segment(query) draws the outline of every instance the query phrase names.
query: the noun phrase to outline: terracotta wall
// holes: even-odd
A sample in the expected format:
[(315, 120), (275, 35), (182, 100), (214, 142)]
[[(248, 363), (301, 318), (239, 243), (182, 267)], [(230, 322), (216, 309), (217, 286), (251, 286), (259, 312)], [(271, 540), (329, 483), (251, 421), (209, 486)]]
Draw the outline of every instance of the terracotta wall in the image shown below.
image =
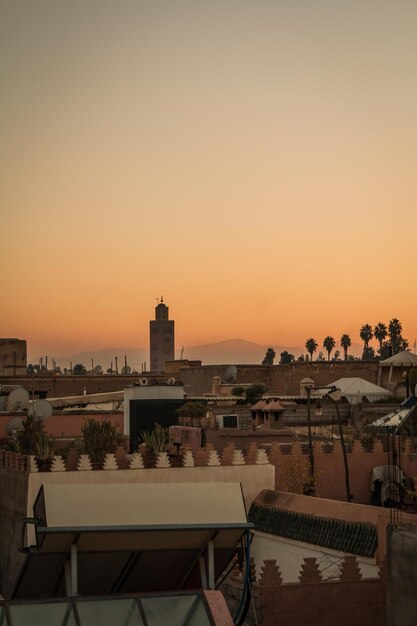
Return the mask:
[(27, 375), (15, 376), (0, 376), (0, 385), (21, 385), (31, 393), (33, 388), (35, 393), (49, 398), (70, 396), (75, 395), (82, 395), (85, 389), (88, 394), (123, 390), (124, 386), (132, 385), (135, 380), (142, 376), (141, 374), (133, 374), (128, 376), (116, 375), (82, 375), (78, 376), (56, 375), (49, 373), (32, 376)]
[[(237, 365), (236, 386), (242, 384), (263, 383), (271, 390), (284, 395), (300, 394), (300, 383), (303, 378), (310, 377), (317, 385), (327, 385), (342, 377), (360, 377), (376, 384), (378, 380), (379, 362), (326, 362), (296, 362), (286, 365), (263, 366), (259, 365)], [(30, 391), (34, 388), (35, 392), (41, 392), (51, 397), (82, 395), (84, 387), (90, 393), (95, 393), (120, 390), (139, 378), (140, 374), (133, 374), (129, 376), (115, 375), (97, 375), (74, 376), (54, 375), (49, 373), (32, 376), (25, 375), (19, 376), (0, 376), (0, 384), (14, 384), (21, 385)], [(223, 365), (190, 366), (180, 369), (177, 376), (186, 386), (186, 392), (191, 395), (199, 395), (210, 392), (213, 376), (219, 376), (223, 379), (229, 366)]]
[[(249, 626), (314, 626), (383, 626), (386, 622), (386, 584), (383, 570), (379, 578), (362, 580), (358, 571), (355, 557), (348, 557), (341, 564), (340, 580), (321, 582), (316, 559), (305, 559), (301, 569), (298, 583), (283, 584), (279, 567), (274, 560), (264, 561), (260, 577), (252, 581), (254, 600), (243, 625)], [(232, 615), (235, 615), (242, 589), (242, 577), (234, 572), (221, 587)]]
[[(62, 437), (69, 438), (81, 436), (81, 428), (86, 419), (90, 417), (100, 421), (107, 419), (111, 421), (122, 433), (123, 431), (123, 412), (95, 412), (89, 413), (85, 411), (62, 413), (56, 413), (45, 422), (45, 431), (50, 435), (57, 437)], [(6, 436), (5, 426), (13, 418), (25, 416), (24, 414), (14, 413), (2, 413), (0, 416), (0, 439)]]
[[(275, 365), (270, 367), (258, 365), (237, 365), (236, 384), (263, 383), (271, 390), (283, 395), (292, 395), (300, 393), (300, 383), (303, 378), (310, 377), (317, 385), (327, 385), (342, 377), (360, 377), (376, 384), (378, 380), (379, 362), (327, 362), (296, 362), (286, 365)], [(219, 376), (223, 379), (228, 365), (212, 365), (214, 366), (190, 367), (180, 370), (180, 378), (188, 387), (186, 392), (196, 395), (210, 392), (213, 376)]]
[[(367, 504), (371, 503), (371, 482), (372, 470), (375, 466), (388, 464), (387, 454), (383, 449), (381, 441), (377, 441), (374, 446), (373, 452), (365, 452), (359, 441), (355, 441), (351, 453), (347, 454), (348, 460), (351, 493), (353, 494), (353, 502)], [(346, 500), (343, 457), (340, 443), (336, 441), (332, 453), (325, 453), (323, 446), (317, 441), (314, 445), (314, 452), (317, 488), (317, 495), (323, 498)], [(270, 460), (276, 467), (276, 490), (286, 491), (285, 478), (291, 469), (298, 472), (301, 464), (307, 467), (309, 463), (309, 459), (306, 446), (301, 447), (298, 442), (294, 442), (290, 450), (281, 447), (277, 444), (272, 444), (269, 456)], [(417, 476), (417, 454), (413, 452), (409, 440), (403, 440), (403, 451), (401, 457), (401, 466), (406, 476), (413, 478)]]
[(316, 385), (328, 385), (340, 378), (345, 377), (360, 377), (377, 385), (378, 378), (379, 362), (354, 361), (342, 362), (314, 362), (294, 363), (284, 366), (281, 365), (272, 367), (270, 372), (269, 385), (270, 389), (278, 391), (283, 394), (299, 394), (301, 380), (307, 377), (312, 379)]

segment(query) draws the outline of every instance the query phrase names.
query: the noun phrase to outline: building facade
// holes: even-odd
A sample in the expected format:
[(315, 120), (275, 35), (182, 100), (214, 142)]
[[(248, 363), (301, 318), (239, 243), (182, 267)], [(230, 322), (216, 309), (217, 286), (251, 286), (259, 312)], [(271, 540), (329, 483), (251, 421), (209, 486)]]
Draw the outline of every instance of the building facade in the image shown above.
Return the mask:
[(26, 341), (15, 338), (0, 338), (0, 375), (6, 376), (9, 375), (14, 376), (24, 374), (26, 373), (27, 363), (27, 348)]
[(164, 371), (165, 367), (165, 362), (174, 360), (175, 356), (174, 329), (174, 321), (169, 319), (169, 309), (162, 299), (155, 308), (155, 320), (150, 320), (150, 368), (152, 372)]

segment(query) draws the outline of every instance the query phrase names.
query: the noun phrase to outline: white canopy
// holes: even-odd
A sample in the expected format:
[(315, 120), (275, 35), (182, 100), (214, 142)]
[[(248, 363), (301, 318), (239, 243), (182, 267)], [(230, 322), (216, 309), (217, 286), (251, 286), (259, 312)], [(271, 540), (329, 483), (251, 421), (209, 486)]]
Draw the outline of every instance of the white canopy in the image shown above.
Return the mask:
[(380, 362), (380, 366), (383, 367), (391, 366), (398, 367), (417, 367), (417, 355), (411, 352), (404, 350)]
[[(370, 402), (376, 402), (394, 394), (384, 388), (374, 384), (364, 379), (357, 377), (344, 377), (333, 382), (330, 384), (341, 390), (342, 396), (344, 396), (350, 404), (360, 404), (365, 397)], [(326, 395), (325, 391), (320, 395)]]

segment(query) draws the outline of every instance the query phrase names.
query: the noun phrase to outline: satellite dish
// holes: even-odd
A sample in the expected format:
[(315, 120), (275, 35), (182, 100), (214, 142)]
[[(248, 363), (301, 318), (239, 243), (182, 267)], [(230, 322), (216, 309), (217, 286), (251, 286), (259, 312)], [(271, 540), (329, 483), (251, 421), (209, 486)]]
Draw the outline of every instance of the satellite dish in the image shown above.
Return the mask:
[(148, 385), (148, 379), (145, 377), (143, 377), (139, 379), (139, 384), (143, 386)]
[(102, 366), (100, 365), (96, 365), (93, 370), (94, 374), (98, 374), (96, 375), (102, 374), (103, 370), (102, 371)]
[(41, 399), (42, 400), (37, 400), (32, 403), (29, 407), (28, 412), (28, 416), (36, 417), (38, 419), (45, 421), (51, 416), (53, 412), (53, 408), (51, 404), (47, 400)]
[(175, 385), (176, 383), (176, 379), (174, 377), (170, 377), (167, 381), (167, 384), (170, 385)]
[(128, 365), (124, 366), (123, 365), (121, 372), (122, 375), (130, 375), (132, 370), (131, 371), (131, 367)]
[(236, 365), (232, 365), (227, 368), (225, 373), (224, 375), (224, 379), (226, 383), (230, 383), (232, 384), (236, 382), (237, 372), (238, 371)]
[(18, 417), (15, 417), (10, 420), (6, 423), (5, 428), (6, 435), (10, 436), (12, 435), (14, 430), (22, 430), (23, 428), (23, 419)]
[(15, 411), (22, 410), (28, 406), (30, 398), (29, 392), (23, 388), (19, 388), (11, 391), (7, 398), (6, 403), (6, 411)]

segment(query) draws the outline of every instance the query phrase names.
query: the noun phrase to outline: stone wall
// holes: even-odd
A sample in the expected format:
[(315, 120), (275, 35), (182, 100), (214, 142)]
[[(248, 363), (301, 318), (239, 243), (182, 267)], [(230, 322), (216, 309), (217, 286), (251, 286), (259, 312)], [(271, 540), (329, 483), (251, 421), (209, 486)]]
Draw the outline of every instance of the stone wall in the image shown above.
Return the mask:
[[(303, 378), (309, 377), (318, 385), (327, 385), (342, 377), (361, 377), (377, 385), (378, 379), (379, 363), (363, 361), (333, 362), (296, 362), (285, 365), (264, 366), (258, 365), (237, 365), (236, 386), (242, 384), (263, 383), (272, 391), (282, 395), (298, 395), (300, 391), (300, 383)], [(31, 376), (22, 374), (14, 376), (12, 371), (2, 372), (0, 366), (0, 384), (19, 384), (30, 390), (53, 397), (76, 395), (82, 395), (85, 387), (87, 393), (96, 393), (121, 390), (125, 386), (133, 384), (143, 374), (121, 375), (87, 375), (82, 376), (66, 375), (55, 375), (51, 372), (38, 374)], [(223, 381), (229, 365), (219, 365), (193, 366), (181, 368), (177, 377), (184, 383), (188, 395), (202, 395), (211, 391), (213, 377), (219, 376)], [(169, 373), (158, 377), (164, 379), (173, 375)]]
[(296, 362), (286, 365), (277, 365), (270, 368), (269, 386), (271, 390), (277, 391), (284, 395), (300, 394), (300, 383), (303, 378), (311, 378), (315, 384), (321, 386), (330, 384), (339, 379), (345, 377), (360, 377), (377, 385), (378, 379), (379, 363), (366, 361), (345, 361), (330, 362), (324, 361), (316, 362)]
[(131, 385), (141, 377), (141, 373), (127, 376), (121, 375), (109, 375), (105, 374), (99, 375), (64, 375), (49, 373), (34, 374), (34, 376), (23, 374), (16, 376), (8, 375), (0, 376), (0, 385), (21, 385), (31, 393), (33, 388), (34, 394), (50, 398), (83, 395), (85, 389), (87, 394), (116, 391), (121, 391), (126, 386)]
[[(327, 385), (343, 377), (360, 377), (377, 385), (378, 380), (379, 362), (375, 361), (355, 361), (339, 362), (315, 361), (313, 362), (295, 362), (285, 365), (264, 366), (258, 365), (237, 365), (236, 385), (255, 383), (263, 383), (272, 391), (282, 395), (298, 395), (300, 391), (300, 382), (306, 377), (310, 378), (318, 385)], [(181, 369), (179, 376), (182, 382), (189, 387), (185, 390), (192, 395), (200, 395), (210, 392), (213, 376), (220, 376), (223, 381), (228, 365), (213, 365), (212, 366), (190, 367)]]

